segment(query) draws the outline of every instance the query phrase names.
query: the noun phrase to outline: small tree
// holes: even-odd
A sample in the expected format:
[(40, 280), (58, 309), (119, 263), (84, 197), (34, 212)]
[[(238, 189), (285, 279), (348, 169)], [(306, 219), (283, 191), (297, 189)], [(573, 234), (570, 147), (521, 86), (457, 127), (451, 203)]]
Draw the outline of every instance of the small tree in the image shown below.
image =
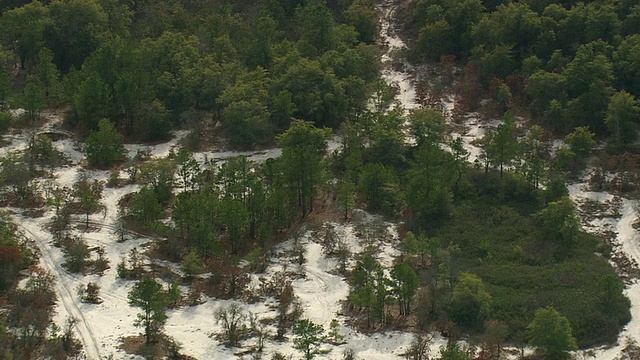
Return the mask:
[(74, 184), (74, 195), (80, 204), (80, 207), (86, 216), (86, 227), (89, 228), (89, 215), (96, 212), (100, 209), (100, 199), (102, 198), (103, 184), (96, 180), (90, 182), (84, 174), (80, 180)]
[(82, 301), (87, 303), (98, 304), (102, 302), (102, 299), (100, 299), (99, 294), (100, 287), (97, 283), (90, 282), (84, 287), (80, 287), (79, 292)]
[(440, 355), (436, 360), (470, 360), (473, 358), (471, 353), (467, 350), (461, 348), (457, 342), (450, 342), (445, 348), (444, 346), (440, 347)]
[(529, 339), (528, 344), (536, 347), (549, 359), (563, 359), (567, 357), (566, 352), (577, 349), (577, 345), (575, 339), (573, 338), (570, 324), (568, 320), (552, 307), (536, 309), (533, 321), (528, 325), (527, 330)]
[(582, 127), (577, 127), (569, 134), (563, 139), (564, 143), (568, 144), (572, 152), (580, 158), (584, 158), (588, 156), (595, 146), (596, 142), (594, 139), (595, 134), (589, 130), (589, 127), (586, 126)]
[(489, 360), (498, 360), (502, 358), (503, 349), (508, 335), (509, 335), (509, 329), (506, 324), (498, 320), (489, 320), (485, 322), (485, 329), (481, 339), (482, 345), (481, 356)]
[(145, 335), (147, 346), (157, 340), (167, 319), (166, 311), (168, 304), (168, 297), (161, 284), (152, 279), (147, 278), (142, 280), (135, 284), (133, 288), (128, 295), (129, 305), (141, 308), (143, 312), (138, 314), (137, 318), (134, 322), (134, 325), (139, 327), (142, 326), (145, 330)]
[(35, 121), (40, 117), (40, 113), (42, 109), (46, 106), (46, 102), (45, 95), (40, 82), (35, 76), (30, 76), (27, 78), (27, 82), (24, 89), (23, 98), (23, 105), (28, 115), (29, 121)]
[(340, 333), (340, 322), (336, 319), (334, 317), (330, 323), (330, 328), (328, 334), (329, 341), (333, 344), (340, 344), (344, 338), (345, 337), (344, 335)]
[(240, 342), (248, 330), (245, 323), (247, 317), (241, 306), (237, 303), (233, 303), (228, 306), (217, 309), (214, 315), (217, 323), (222, 325), (223, 329), (223, 333), (221, 335), (226, 345), (230, 347), (238, 347)]
[(27, 347), (32, 346), (41, 342), (45, 337), (47, 330), (50, 326), (56, 300), (54, 285), (55, 279), (49, 272), (37, 267), (32, 267), (30, 270), (30, 276), (24, 288), (15, 291), (12, 295), (10, 300), (13, 305), (8, 315), (8, 325), (15, 328), (21, 340), (21, 347)]
[(431, 339), (431, 337), (420, 334), (415, 334), (410, 347), (405, 355), (407, 360), (429, 360), (429, 342)]
[(168, 307), (171, 308), (175, 308), (179, 306), (181, 304), (182, 300), (182, 293), (178, 284), (174, 279), (169, 286), (167, 292)]
[(411, 301), (419, 286), (419, 279), (417, 274), (413, 268), (405, 263), (398, 263), (393, 269), (391, 273), (393, 280), (393, 290), (398, 300), (400, 307), (400, 315), (409, 315), (411, 308)]
[(199, 254), (196, 250), (193, 250), (184, 256), (181, 262), (181, 268), (182, 270), (188, 278), (192, 278), (194, 275), (202, 273), (205, 269), (202, 259)]
[(347, 178), (343, 178), (338, 182), (337, 189), (337, 200), (340, 206), (344, 211), (344, 219), (347, 221), (349, 214), (356, 204), (356, 200), (355, 191), (356, 187), (352, 180)]
[(64, 242), (65, 263), (63, 264), (68, 271), (75, 273), (84, 273), (86, 268), (87, 262), (89, 255), (89, 249), (85, 241), (80, 237), (74, 237)]
[(311, 360), (318, 354), (323, 353), (320, 349), (321, 344), (325, 341), (324, 328), (320, 325), (314, 323), (307, 319), (303, 319), (296, 322), (293, 327), (294, 340), (293, 338), (294, 348), (302, 352), (305, 360)]
[(94, 131), (87, 137), (84, 151), (90, 165), (99, 168), (107, 168), (124, 158), (126, 152), (123, 143), (122, 136), (118, 133), (110, 120), (106, 119), (101, 119), (98, 124), (98, 131)]

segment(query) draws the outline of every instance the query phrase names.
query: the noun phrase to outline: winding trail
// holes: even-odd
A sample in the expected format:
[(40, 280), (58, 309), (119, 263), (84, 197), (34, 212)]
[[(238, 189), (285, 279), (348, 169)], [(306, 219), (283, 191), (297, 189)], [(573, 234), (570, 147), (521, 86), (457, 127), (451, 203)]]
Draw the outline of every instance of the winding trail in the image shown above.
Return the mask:
[(307, 251), (305, 269), (306, 278), (297, 280), (292, 283), (295, 293), (302, 301), (306, 308), (306, 312), (307, 316), (310, 320), (327, 328), (333, 318), (338, 318), (337, 314), (340, 310), (340, 301), (346, 299), (349, 293), (349, 286), (343, 277), (331, 274), (326, 271), (337, 268), (337, 262), (333, 259), (327, 259), (323, 253), (321, 245), (312, 241), (308, 238), (306, 246)]
[[(640, 253), (639, 232), (632, 226), (638, 217), (634, 207), (637, 202), (623, 197), (619, 208), (614, 210), (619, 211), (621, 217), (589, 217), (583, 216), (583, 226), (589, 231), (596, 233), (609, 229), (617, 233), (613, 240), (614, 254), (625, 256), (631, 262), (629, 266), (636, 267), (640, 262)], [(630, 279), (625, 290), (625, 294), (631, 301), (631, 319), (618, 336), (618, 342), (614, 346), (596, 349), (592, 349), (595, 359), (604, 360), (631, 359), (625, 357), (625, 348), (631, 344), (640, 344), (640, 283), (635, 279)], [(570, 197), (579, 209), (586, 200), (596, 201), (601, 204), (612, 201), (613, 195), (605, 192), (588, 191), (588, 175), (581, 182), (569, 185)], [(621, 273), (626, 270), (620, 269)]]
[(83, 347), (86, 359), (95, 360), (101, 359), (100, 352), (100, 347), (95, 335), (90, 324), (80, 306), (79, 298), (75, 292), (76, 286), (81, 282), (79, 278), (67, 272), (61, 265), (56, 262), (52, 254), (54, 252), (59, 252), (61, 249), (55, 249), (50, 243), (52, 236), (42, 229), (42, 225), (35, 222), (31, 219), (22, 217), (17, 217), (16, 222), (19, 226), (37, 245), (41, 251), (41, 265), (48, 270), (56, 277), (55, 290), (59, 301), (66, 312), (69, 316), (78, 319), (75, 328)]
[(395, 12), (398, 6), (396, 0), (384, 0), (377, 8), (380, 14), (380, 35), (379, 44), (384, 50), (381, 60), (383, 65), (382, 78), (390, 85), (397, 86), (398, 92), (395, 98), (403, 107), (407, 111), (420, 107), (417, 101), (416, 90), (412, 81), (413, 77), (409, 72), (404, 70), (410, 68), (409, 64), (402, 62), (403, 69), (399, 70), (395, 68), (395, 54), (402, 50), (406, 49), (406, 45), (398, 35), (393, 27)]

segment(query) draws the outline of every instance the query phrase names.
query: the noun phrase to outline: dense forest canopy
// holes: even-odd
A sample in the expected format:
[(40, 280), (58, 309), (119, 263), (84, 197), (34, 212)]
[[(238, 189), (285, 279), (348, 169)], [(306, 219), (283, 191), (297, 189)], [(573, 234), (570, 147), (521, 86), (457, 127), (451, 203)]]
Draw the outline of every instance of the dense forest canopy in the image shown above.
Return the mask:
[[(640, 6), (632, 1), (488, 1), (473, 0), (461, 1), (417, 0), (406, 11), (407, 21), (406, 25), (413, 37), (412, 55), (416, 61), (438, 61), (453, 56), (471, 77), (478, 80), (477, 88), (492, 89), (495, 96), (497, 84), (506, 84), (518, 106), (529, 111), (533, 117), (549, 128), (566, 132), (578, 126), (588, 126), (599, 135), (611, 136), (611, 146), (619, 153), (636, 138), (635, 124), (638, 114), (637, 98), (640, 94), (638, 86), (638, 36), (640, 32)], [(472, 98), (469, 107), (476, 107)], [(632, 131), (618, 130), (630, 127)]]
[[(414, 0), (399, 12), (410, 47), (401, 54), (418, 66), (434, 70), (421, 86), (423, 107), (407, 112), (393, 100), (397, 89), (381, 77), (378, 10), (374, 1), (263, 0), (259, 1), (93, 0), (11, 1), (0, 5), (0, 129), (34, 126), (45, 109), (64, 110), (64, 125), (85, 140), (83, 167), (111, 171), (107, 183), (82, 176), (70, 187), (41, 190), (39, 178), (52, 177), (65, 160), (46, 135), (32, 136), (26, 149), (9, 153), (0, 160), (3, 204), (34, 210), (48, 207), (55, 211), (48, 229), (65, 254), (65, 268), (71, 272), (106, 271), (82, 240), (68, 235), (71, 218), (78, 215), (89, 229), (91, 214), (99, 212), (104, 187), (139, 186), (121, 199), (116, 234), (122, 241), (127, 230), (157, 237), (157, 256), (180, 263), (184, 283), (217, 298), (240, 298), (247, 287), (248, 272), (263, 273), (275, 246), (329, 207), (339, 209), (339, 221), (349, 220), (358, 207), (400, 223), (400, 256), (386, 269), (376, 256), (382, 229), (363, 229), (368, 244), (349, 266), (349, 252), (338, 239), (326, 246), (326, 255), (339, 258), (340, 272), (351, 286), (344, 310), (359, 330), (372, 331), (411, 324), (416, 331), (438, 330), (454, 339), (464, 335), (488, 352), (488, 340), (540, 347), (550, 357), (562, 358), (567, 350), (612, 342), (630, 318), (630, 305), (622, 290), (624, 285), (608, 261), (612, 244), (584, 232), (564, 182), (584, 169), (599, 138), (607, 140), (606, 154), (597, 163), (593, 183), (597, 189), (634, 190), (638, 184), (637, 126), (640, 115), (640, 6), (631, 1), (548, 1)], [(169, 301), (160, 284), (148, 281), (138, 253), (131, 253), (116, 266), (119, 279), (140, 280), (129, 303), (145, 310), (147, 343), (161, 334)], [(34, 263), (33, 254), (11, 233), (12, 223), (2, 215), (0, 253), (7, 265), (0, 269), (0, 294), (27, 295), (13, 291), (21, 270)], [(453, 122), (476, 110), (501, 121), (473, 143), (481, 150), (472, 165), (464, 139), (452, 135)], [(182, 149), (163, 158), (151, 158), (143, 152), (128, 156), (124, 143), (166, 141), (176, 129), (189, 131)], [(256, 163), (245, 156), (201, 161), (194, 153), (217, 146), (239, 149), (258, 149), (276, 145), (283, 151), (279, 157)], [(284, 286), (276, 296), (279, 304), (276, 339), (281, 340), (289, 328), (314, 327), (294, 317), (291, 289)], [(539, 332), (551, 322), (564, 342), (554, 349)], [(45, 338), (50, 314), (41, 318), (32, 345)], [(144, 284), (160, 305), (144, 309)], [(456, 99), (453, 114), (443, 112), (442, 100), (451, 95)], [(20, 329), (22, 319), (9, 318), (0, 322)], [(329, 155), (327, 142), (332, 138), (341, 144)], [(24, 108), (19, 120), (6, 110)], [(236, 334), (226, 334), (226, 342), (237, 345)], [(548, 139), (565, 138), (552, 150)], [(17, 348), (6, 344), (0, 350), (9, 353)], [(294, 249), (303, 265), (305, 251)], [(232, 307), (216, 315), (223, 321)], [(206, 281), (197, 276), (211, 271)]]
[(340, 120), (363, 109), (369, 84), (376, 78), (379, 66), (378, 50), (374, 43), (377, 21), (370, 3), (331, 2), (330, 6), (317, 2), (290, 1), (230, 2), (126, 1), (68, 0), (47, 2), (30, 2), (22, 6), (7, 4), (2, 13), (2, 58), (4, 86), (18, 91), (3, 91), (1, 102), (13, 105), (21, 104), (21, 89), (43, 93), (44, 99), (32, 107), (71, 105), (67, 116), (68, 124), (95, 131), (100, 119), (108, 118), (129, 138), (145, 140), (165, 139), (172, 128), (194, 123), (221, 123), (233, 146), (248, 148), (273, 140), (274, 135), (287, 128), (292, 118), (308, 120), (319, 126), (337, 127)]

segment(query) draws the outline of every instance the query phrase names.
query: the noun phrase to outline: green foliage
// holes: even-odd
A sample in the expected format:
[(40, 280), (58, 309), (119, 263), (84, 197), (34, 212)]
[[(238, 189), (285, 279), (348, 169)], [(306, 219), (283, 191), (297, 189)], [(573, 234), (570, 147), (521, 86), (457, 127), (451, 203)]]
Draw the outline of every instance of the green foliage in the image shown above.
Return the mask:
[(13, 123), (14, 119), (11, 113), (2, 111), (0, 111), (0, 134), (2, 134), (6, 132)]
[(309, 55), (314, 55), (327, 50), (333, 47), (335, 43), (334, 25), (331, 12), (323, 3), (309, 2), (304, 7), (296, 9), (296, 21), (298, 21), (301, 32), (300, 37), (303, 44), (301, 47), (308, 47)]
[(154, 221), (158, 220), (162, 214), (163, 210), (161, 205), (156, 196), (153, 190), (146, 187), (144, 187), (132, 196), (129, 207), (129, 213), (135, 218), (143, 224), (147, 224)]
[(566, 197), (556, 201), (549, 203), (547, 207), (540, 211), (538, 215), (542, 223), (547, 240), (557, 244), (557, 252), (562, 255), (568, 253), (576, 245), (578, 236), (580, 229), (580, 223), (575, 211), (574, 205), (569, 198)]
[(325, 340), (323, 327), (307, 319), (303, 319), (294, 323), (292, 331), (294, 335), (293, 344), (294, 342), (294, 348), (302, 352), (305, 360), (311, 360), (317, 355), (321, 353), (320, 347)]
[(109, 114), (108, 108), (113, 96), (109, 92), (108, 86), (97, 74), (93, 73), (87, 76), (79, 85), (78, 89), (73, 96), (73, 101), (74, 109), (78, 117), (92, 129), (99, 128), (99, 122)]
[(349, 300), (355, 307), (366, 310), (367, 319), (367, 327), (370, 327), (377, 322), (385, 320), (385, 308), (391, 295), (389, 290), (391, 282), (386, 276), (383, 268), (374, 257), (371, 252), (366, 252), (356, 264), (352, 271), (350, 280), (351, 290), (349, 296)]
[(611, 100), (608, 106), (606, 117), (604, 121), (610, 134), (609, 148), (612, 153), (620, 153), (624, 151), (625, 147), (636, 139), (637, 135), (636, 121), (640, 114), (640, 106), (638, 106), (638, 102), (634, 96), (626, 92), (622, 91), (612, 95)]
[(46, 104), (45, 94), (39, 79), (33, 76), (29, 76), (27, 79), (27, 82), (25, 86), (23, 96), (22, 103), (27, 113), (29, 121), (35, 121), (40, 117), (40, 113), (44, 108)]
[(65, 241), (64, 245), (65, 261), (64, 265), (67, 270), (73, 273), (84, 273), (87, 263), (88, 258), (90, 254), (89, 249), (86, 243), (83, 239), (78, 237)]
[(581, 158), (585, 158), (592, 151), (596, 144), (596, 142), (594, 139), (595, 134), (591, 132), (588, 127), (577, 127), (569, 134), (564, 138), (564, 143), (568, 144), (572, 152)]
[(193, 250), (184, 256), (181, 262), (181, 269), (185, 273), (187, 277), (193, 277), (194, 275), (202, 273), (204, 270), (204, 264), (200, 256), (197, 251)]
[[(433, 247), (417, 239), (405, 241), (415, 254), (425, 258), (427, 282), (419, 292), (427, 291), (427, 301), (418, 296), (420, 311), (415, 314), (429, 323), (443, 314), (448, 303), (446, 279), (464, 272), (476, 274), (482, 281), (485, 290), (491, 297), (491, 305), (485, 319), (489, 318), (503, 321), (510, 329), (509, 341), (520, 341), (517, 334), (523, 334), (533, 318), (534, 309), (543, 306), (552, 306), (562, 312), (569, 320), (578, 343), (582, 347), (615, 340), (618, 332), (629, 319), (629, 308), (622, 292), (614, 289), (620, 284), (607, 260), (596, 254), (599, 241), (572, 226), (575, 212), (571, 203), (566, 201), (566, 188), (562, 182), (551, 182), (547, 201), (541, 201), (533, 187), (521, 187), (525, 180), (514, 178), (507, 171), (503, 180), (513, 184), (501, 187), (498, 174), (485, 174), (471, 170), (468, 176), (474, 187), (474, 195), (455, 200), (449, 220), (436, 228), (428, 227), (417, 229), (429, 235), (423, 239), (438, 238)], [(450, 259), (441, 255), (453, 246), (459, 248)], [(602, 279), (609, 276), (609, 282), (604, 281), (594, 288), (594, 279)], [(616, 304), (605, 310), (602, 304), (609, 301)], [(453, 301), (448, 313), (453, 320)], [(443, 274), (451, 274), (443, 277), (438, 273), (442, 265)], [(545, 203), (554, 204), (548, 209), (544, 208)], [(548, 216), (545, 226), (542, 213)], [(617, 295), (608, 298), (607, 292)]]
[(85, 60), (100, 44), (103, 36), (108, 29), (108, 17), (97, 0), (68, 0), (64, 1), (53, 1), (48, 7), (51, 25), (47, 30), (46, 45), (54, 54), (54, 63), (62, 72), (66, 72), (73, 68), (80, 69)]
[(460, 345), (456, 342), (449, 342), (446, 347), (442, 346), (440, 348), (440, 352), (439, 356), (436, 360), (469, 360), (473, 359), (473, 355), (470, 351), (466, 351), (460, 348)]
[(343, 340), (345, 336), (344, 335), (340, 333), (340, 323), (336, 318), (332, 319), (330, 323), (330, 327), (329, 331), (327, 335), (330, 342), (337, 345), (338, 344)]
[(346, 22), (355, 28), (358, 33), (358, 39), (363, 42), (371, 44), (374, 43), (378, 35), (378, 26), (377, 15), (375, 11), (372, 7), (358, 1), (354, 1), (345, 12)]
[(400, 192), (397, 176), (391, 168), (378, 163), (368, 163), (361, 168), (359, 179), (359, 187), (360, 191), (367, 202), (371, 210), (380, 212), (391, 215), (396, 213), (398, 209), (398, 199)]
[(454, 287), (450, 313), (453, 320), (460, 325), (478, 328), (483, 325), (490, 313), (492, 304), (492, 298), (481, 279), (477, 275), (469, 273), (461, 273), (457, 283)]
[(25, 68), (27, 62), (32, 61), (45, 44), (44, 31), (49, 22), (48, 13), (48, 8), (44, 6), (41, 2), (32, 2), (23, 6), (8, 11), (2, 14), (2, 20), (0, 23), (3, 29), (1, 39), (4, 44), (9, 47), (19, 56), (21, 69)]
[(161, 284), (152, 279), (147, 278), (136, 283), (128, 294), (129, 305), (140, 308), (143, 312), (138, 314), (137, 318), (134, 322), (134, 325), (144, 327), (145, 335), (147, 344), (157, 341), (160, 334), (167, 319), (166, 311), (169, 300), (166, 292), (163, 288)]
[(394, 281), (393, 284), (393, 291), (397, 297), (400, 308), (400, 315), (410, 315), (412, 306), (412, 299), (418, 289), (419, 283), (419, 279), (417, 274), (414, 269), (405, 263), (397, 263), (391, 271), (391, 276)]
[(284, 165), (285, 174), (284, 175), (287, 182), (297, 198), (297, 202), (302, 216), (305, 217), (309, 211), (313, 211), (313, 204), (316, 194), (316, 186), (320, 181), (320, 177), (322, 169), (321, 162), (326, 150), (327, 145), (326, 143), (331, 134), (330, 130), (325, 128), (321, 129), (315, 128), (312, 123), (299, 120), (294, 120), (288, 130), (278, 137), (279, 142), (282, 147), (282, 161)]
[(86, 176), (83, 176), (79, 181), (75, 183), (73, 188), (74, 194), (73, 194), (79, 203), (79, 207), (86, 215), (86, 226), (88, 229), (89, 223), (89, 215), (96, 212), (100, 209), (100, 199), (102, 198), (103, 184), (97, 180), (90, 182)]
[(7, 324), (16, 329), (17, 335), (24, 347), (32, 347), (42, 342), (45, 338), (50, 327), (56, 303), (55, 284), (55, 278), (48, 272), (40, 268), (35, 267), (30, 270), (29, 277), (24, 287), (15, 291), (11, 298), (12, 307), (7, 316)]
[(122, 136), (118, 134), (111, 121), (107, 119), (101, 119), (98, 125), (98, 130), (92, 132), (86, 139), (84, 152), (90, 165), (100, 168), (108, 168), (125, 157), (125, 151)]
[(176, 170), (176, 165), (174, 161), (166, 158), (162, 158), (160, 159), (153, 159), (144, 163), (140, 168), (139, 181), (143, 186), (147, 187), (153, 191), (158, 202), (162, 205), (168, 204), (173, 194), (174, 175)]
[[(12, 85), (13, 87), (12, 79), (7, 71), (2, 67), (0, 62), (0, 111), (8, 108), (13, 94), (13, 90)], [(0, 51), (2, 50), (0, 47)]]
[(500, 176), (502, 178), (505, 167), (509, 166), (516, 156), (518, 142), (517, 141), (514, 115), (508, 111), (504, 117), (504, 122), (498, 126), (495, 131), (491, 131), (486, 134), (484, 139), (485, 145), (484, 151), (489, 162), (500, 169)]
[(9, 217), (9, 214), (5, 212), (0, 212), (0, 260), (3, 264), (0, 268), (0, 293), (3, 293), (10, 288), (19, 275), (19, 271), (27, 265), (29, 260), (27, 250), (21, 249), (15, 226)]
[(33, 174), (30, 170), (28, 165), (25, 160), (24, 157), (14, 152), (9, 152), (6, 156), (0, 159), (0, 164), (3, 184), (11, 188), (15, 197), (19, 200), (20, 203), (26, 203), (33, 195), (33, 189), (31, 185)]
[(297, 118), (311, 121), (318, 127), (324, 126), (335, 127), (346, 117), (347, 104), (342, 85), (333, 72), (323, 69), (318, 61), (302, 58), (286, 67), (286, 72), (278, 79), (274, 86), (277, 91), (286, 91), (292, 94), (292, 100), (297, 111), (293, 114)]
[(61, 90), (60, 72), (53, 62), (53, 53), (47, 49), (43, 49), (38, 56), (38, 73), (40, 84), (41, 84), (48, 104), (57, 105), (61, 95)]
[(527, 329), (529, 338), (528, 343), (539, 348), (549, 359), (563, 359), (567, 357), (566, 351), (577, 350), (576, 342), (571, 333), (571, 327), (568, 320), (552, 307), (536, 309), (533, 321), (529, 325)]
[(179, 259), (181, 255), (182, 246), (189, 248), (194, 247), (203, 258), (207, 258), (216, 253), (219, 247), (218, 239), (219, 235), (216, 226), (211, 220), (216, 212), (218, 198), (207, 190), (193, 193), (185, 192), (181, 193), (173, 200), (172, 207), (172, 218), (175, 223), (176, 236), (182, 245), (171, 251), (171, 255)]

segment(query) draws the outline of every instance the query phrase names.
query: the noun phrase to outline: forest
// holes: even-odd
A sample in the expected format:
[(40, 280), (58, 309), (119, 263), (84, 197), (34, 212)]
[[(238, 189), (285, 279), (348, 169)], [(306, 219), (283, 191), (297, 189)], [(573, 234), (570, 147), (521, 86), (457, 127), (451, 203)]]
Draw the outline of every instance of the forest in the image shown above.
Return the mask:
[[(638, 275), (638, 264), (622, 256), (615, 230), (596, 232), (584, 225), (595, 217), (614, 219), (631, 207), (635, 230), (640, 206), (631, 205), (640, 181), (638, 126), (640, 114), (640, 6), (633, 1), (469, 0), (333, 0), (188, 1), (184, 0), (6, 0), (0, 6), (0, 177), (0, 359), (108, 358), (126, 353), (155, 358), (336, 359), (364, 359), (344, 333), (372, 334), (399, 331), (412, 334), (401, 358), (454, 360), (563, 359), (578, 356), (578, 350), (614, 344), (632, 318), (627, 291)], [(120, 301), (135, 312), (117, 354), (101, 353), (87, 344), (92, 325), (68, 310), (71, 296), (80, 312)], [(317, 256), (336, 265), (326, 272), (345, 284), (346, 292), (326, 324), (311, 320), (297, 281), (308, 276)], [(171, 323), (183, 310), (219, 303), (209, 315), (217, 328), (206, 338), (230, 353), (191, 353), (184, 339), (170, 336)], [(418, 105), (410, 109), (399, 101), (400, 87), (384, 77), (389, 68), (409, 73)], [(582, 180), (590, 191), (611, 195), (611, 200), (578, 205), (571, 191)], [(381, 32), (389, 6), (395, 30), (408, 46), (395, 52)], [(464, 130), (472, 118), (483, 124), (483, 132), (469, 141)], [(78, 294), (61, 296), (64, 278), (79, 284)], [(339, 229), (351, 225), (359, 242), (355, 247)], [(265, 303), (264, 317), (247, 309)], [(445, 343), (429, 353), (438, 335)], [(163, 143), (176, 145), (163, 153)]]

